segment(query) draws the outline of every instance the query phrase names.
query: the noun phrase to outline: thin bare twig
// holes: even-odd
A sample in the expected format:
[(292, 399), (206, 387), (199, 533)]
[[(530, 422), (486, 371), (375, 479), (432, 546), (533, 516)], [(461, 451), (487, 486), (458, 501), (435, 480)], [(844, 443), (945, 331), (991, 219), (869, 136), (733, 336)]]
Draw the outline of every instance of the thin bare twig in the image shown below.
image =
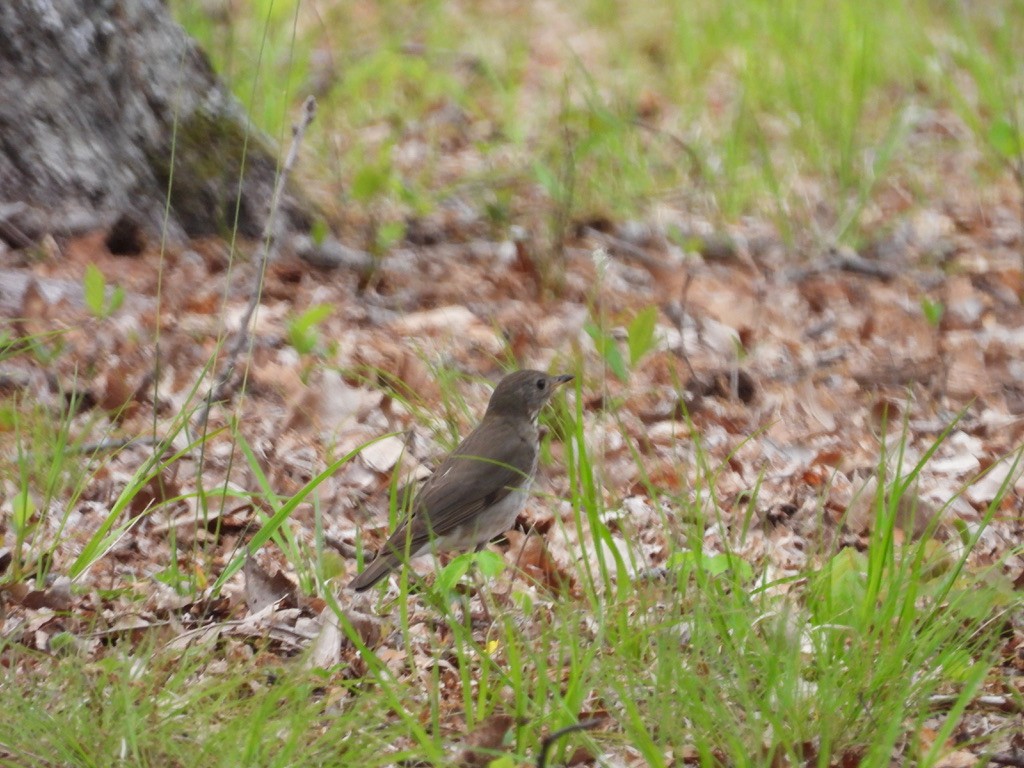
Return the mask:
[(697, 377), (687, 353), (685, 341), (685, 327), (687, 312), (688, 295), (693, 279), (693, 274), (688, 272), (681, 290), (679, 299), (668, 302), (662, 307), (667, 317), (677, 325), (680, 333), (680, 356), (689, 371), (691, 377), (694, 381)]
[[(236, 370), (238, 358), (249, 342), (250, 326), (262, 292), (262, 285), (267, 265), (279, 247), (279, 240), (275, 235), (274, 228), (287, 177), (296, 163), (303, 138), (316, 113), (316, 99), (310, 95), (304, 103), (299, 121), (292, 128), (292, 141), (278, 175), (261, 236), (264, 246), (255, 277), (249, 303), (243, 315), (236, 335), (226, 354), (222, 373), (210, 390), (199, 416), (197, 432), (204, 432), (212, 405), (233, 395), (233, 375)], [(196, 437), (189, 435), (194, 443)]]
[(593, 227), (586, 226), (583, 233), (600, 241), (606, 247), (632, 259), (651, 271), (664, 270), (667, 265), (664, 260), (650, 254), (641, 248), (623, 239), (601, 231)]
[(868, 259), (851, 250), (845, 249), (831, 249), (824, 258), (809, 266), (795, 268), (784, 273), (784, 280), (791, 283), (800, 281), (837, 270), (851, 273), (874, 279), (887, 283), (893, 281), (898, 275), (898, 271), (889, 265)]
[(998, 753), (989, 757), (989, 762), (994, 765), (1003, 766), (1009, 766), (1012, 768), (1024, 768), (1024, 752), (1017, 750), (1010, 752)]
[[(84, 444), (77, 446), (73, 445), (64, 447), (59, 453), (49, 452), (42, 454), (47, 460), (52, 460), (57, 457), (66, 457), (114, 452), (131, 447), (153, 446), (157, 444), (156, 438), (149, 436), (135, 436), (123, 438), (112, 438)], [(25, 460), (34, 461), (37, 457), (36, 452), (25, 452), (22, 456)]]

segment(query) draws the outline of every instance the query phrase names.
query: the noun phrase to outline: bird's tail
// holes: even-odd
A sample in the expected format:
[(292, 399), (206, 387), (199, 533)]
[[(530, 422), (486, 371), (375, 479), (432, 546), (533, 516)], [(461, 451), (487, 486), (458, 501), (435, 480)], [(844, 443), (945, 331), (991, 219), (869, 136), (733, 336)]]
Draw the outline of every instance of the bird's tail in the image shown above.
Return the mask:
[(363, 591), (370, 588), (388, 575), (401, 561), (398, 556), (383, 549), (367, 567), (350, 582), (348, 587), (356, 591)]

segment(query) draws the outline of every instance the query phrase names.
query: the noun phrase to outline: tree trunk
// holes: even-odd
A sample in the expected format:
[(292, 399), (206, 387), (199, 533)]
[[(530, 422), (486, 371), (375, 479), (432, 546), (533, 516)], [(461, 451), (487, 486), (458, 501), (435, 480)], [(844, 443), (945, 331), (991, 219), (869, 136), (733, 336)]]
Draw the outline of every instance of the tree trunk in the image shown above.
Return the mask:
[[(48, 233), (67, 234), (106, 227), (116, 236), (138, 227), (154, 235), (165, 230), (172, 240), (237, 231), (250, 238), (261, 235), (273, 190), (277, 161), (271, 142), (252, 127), (240, 105), (218, 79), (205, 55), (171, 18), (163, 0), (0, 0), (0, 239), (21, 247)], [(307, 233), (312, 219), (309, 205), (292, 190), (283, 199), (277, 232)]]

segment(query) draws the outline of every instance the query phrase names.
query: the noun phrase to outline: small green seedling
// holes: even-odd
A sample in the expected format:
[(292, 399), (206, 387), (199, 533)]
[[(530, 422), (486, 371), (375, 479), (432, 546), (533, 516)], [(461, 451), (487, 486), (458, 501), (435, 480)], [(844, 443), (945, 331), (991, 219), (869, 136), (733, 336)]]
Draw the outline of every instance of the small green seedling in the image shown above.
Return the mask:
[(484, 550), (479, 552), (471, 552), (462, 554), (456, 557), (438, 573), (435, 585), (436, 590), (450, 600), (455, 597), (455, 589), (458, 583), (470, 570), (475, 564), (481, 575), (486, 579), (492, 579), (499, 575), (506, 567), (503, 558), (496, 553), (489, 550)]
[(994, 122), (990, 127), (988, 133), (988, 142), (1002, 159), (1014, 166), (1024, 160), (1024, 136), (1018, 128), (1008, 120), (1001, 119)]
[(101, 271), (93, 264), (89, 264), (86, 269), (83, 281), (84, 300), (89, 311), (97, 318), (104, 319), (116, 312), (123, 304), (125, 297), (125, 291), (119, 286), (115, 286), (108, 292), (106, 281)]
[(316, 304), (288, 321), (287, 328), (289, 343), (301, 354), (309, 354), (315, 351), (320, 345), (320, 335), (317, 327), (331, 315), (333, 308), (326, 304)]
[(385, 253), (404, 238), (406, 233), (406, 224), (402, 221), (390, 221), (382, 223), (377, 229), (375, 244), (376, 253), (381, 254)]
[(628, 366), (613, 335), (592, 320), (585, 323), (584, 329), (593, 340), (598, 352), (616, 377), (624, 383), (628, 382), (630, 369), (635, 367), (644, 356), (654, 348), (656, 342), (655, 333), (657, 318), (657, 307), (652, 305), (640, 311), (629, 324), (626, 339), (629, 352), (629, 362)]
[(656, 306), (649, 305), (638, 313), (629, 325), (627, 338), (630, 355), (630, 363), (634, 368), (642, 358), (646, 354), (654, 348), (656, 340), (655, 333), (658, 311)]
[(938, 328), (944, 313), (944, 306), (941, 301), (933, 300), (926, 296), (921, 299), (921, 307), (925, 318), (929, 325), (934, 329)]
[(314, 221), (310, 229), (310, 236), (316, 246), (321, 246), (331, 232), (327, 223), (323, 218), (318, 217)]

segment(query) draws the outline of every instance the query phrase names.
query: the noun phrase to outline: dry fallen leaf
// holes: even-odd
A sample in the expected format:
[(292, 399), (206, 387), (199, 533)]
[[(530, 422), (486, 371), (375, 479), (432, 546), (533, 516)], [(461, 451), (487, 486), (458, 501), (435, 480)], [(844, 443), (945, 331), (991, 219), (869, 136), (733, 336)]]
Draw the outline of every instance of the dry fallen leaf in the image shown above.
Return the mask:
[(483, 720), (466, 739), (466, 747), (461, 756), (458, 765), (462, 768), (484, 768), (499, 756), (506, 735), (514, 722), (514, 718), (506, 714), (496, 713)]
[(272, 576), (262, 569), (252, 556), (246, 560), (243, 570), (245, 578), (245, 599), (250, 614), (256, 614), (262, 611), (268, 606), (278, 603), (295, 606), (296, 600), (296, 588), (289, 578), (282, 572), (278, 570)]

